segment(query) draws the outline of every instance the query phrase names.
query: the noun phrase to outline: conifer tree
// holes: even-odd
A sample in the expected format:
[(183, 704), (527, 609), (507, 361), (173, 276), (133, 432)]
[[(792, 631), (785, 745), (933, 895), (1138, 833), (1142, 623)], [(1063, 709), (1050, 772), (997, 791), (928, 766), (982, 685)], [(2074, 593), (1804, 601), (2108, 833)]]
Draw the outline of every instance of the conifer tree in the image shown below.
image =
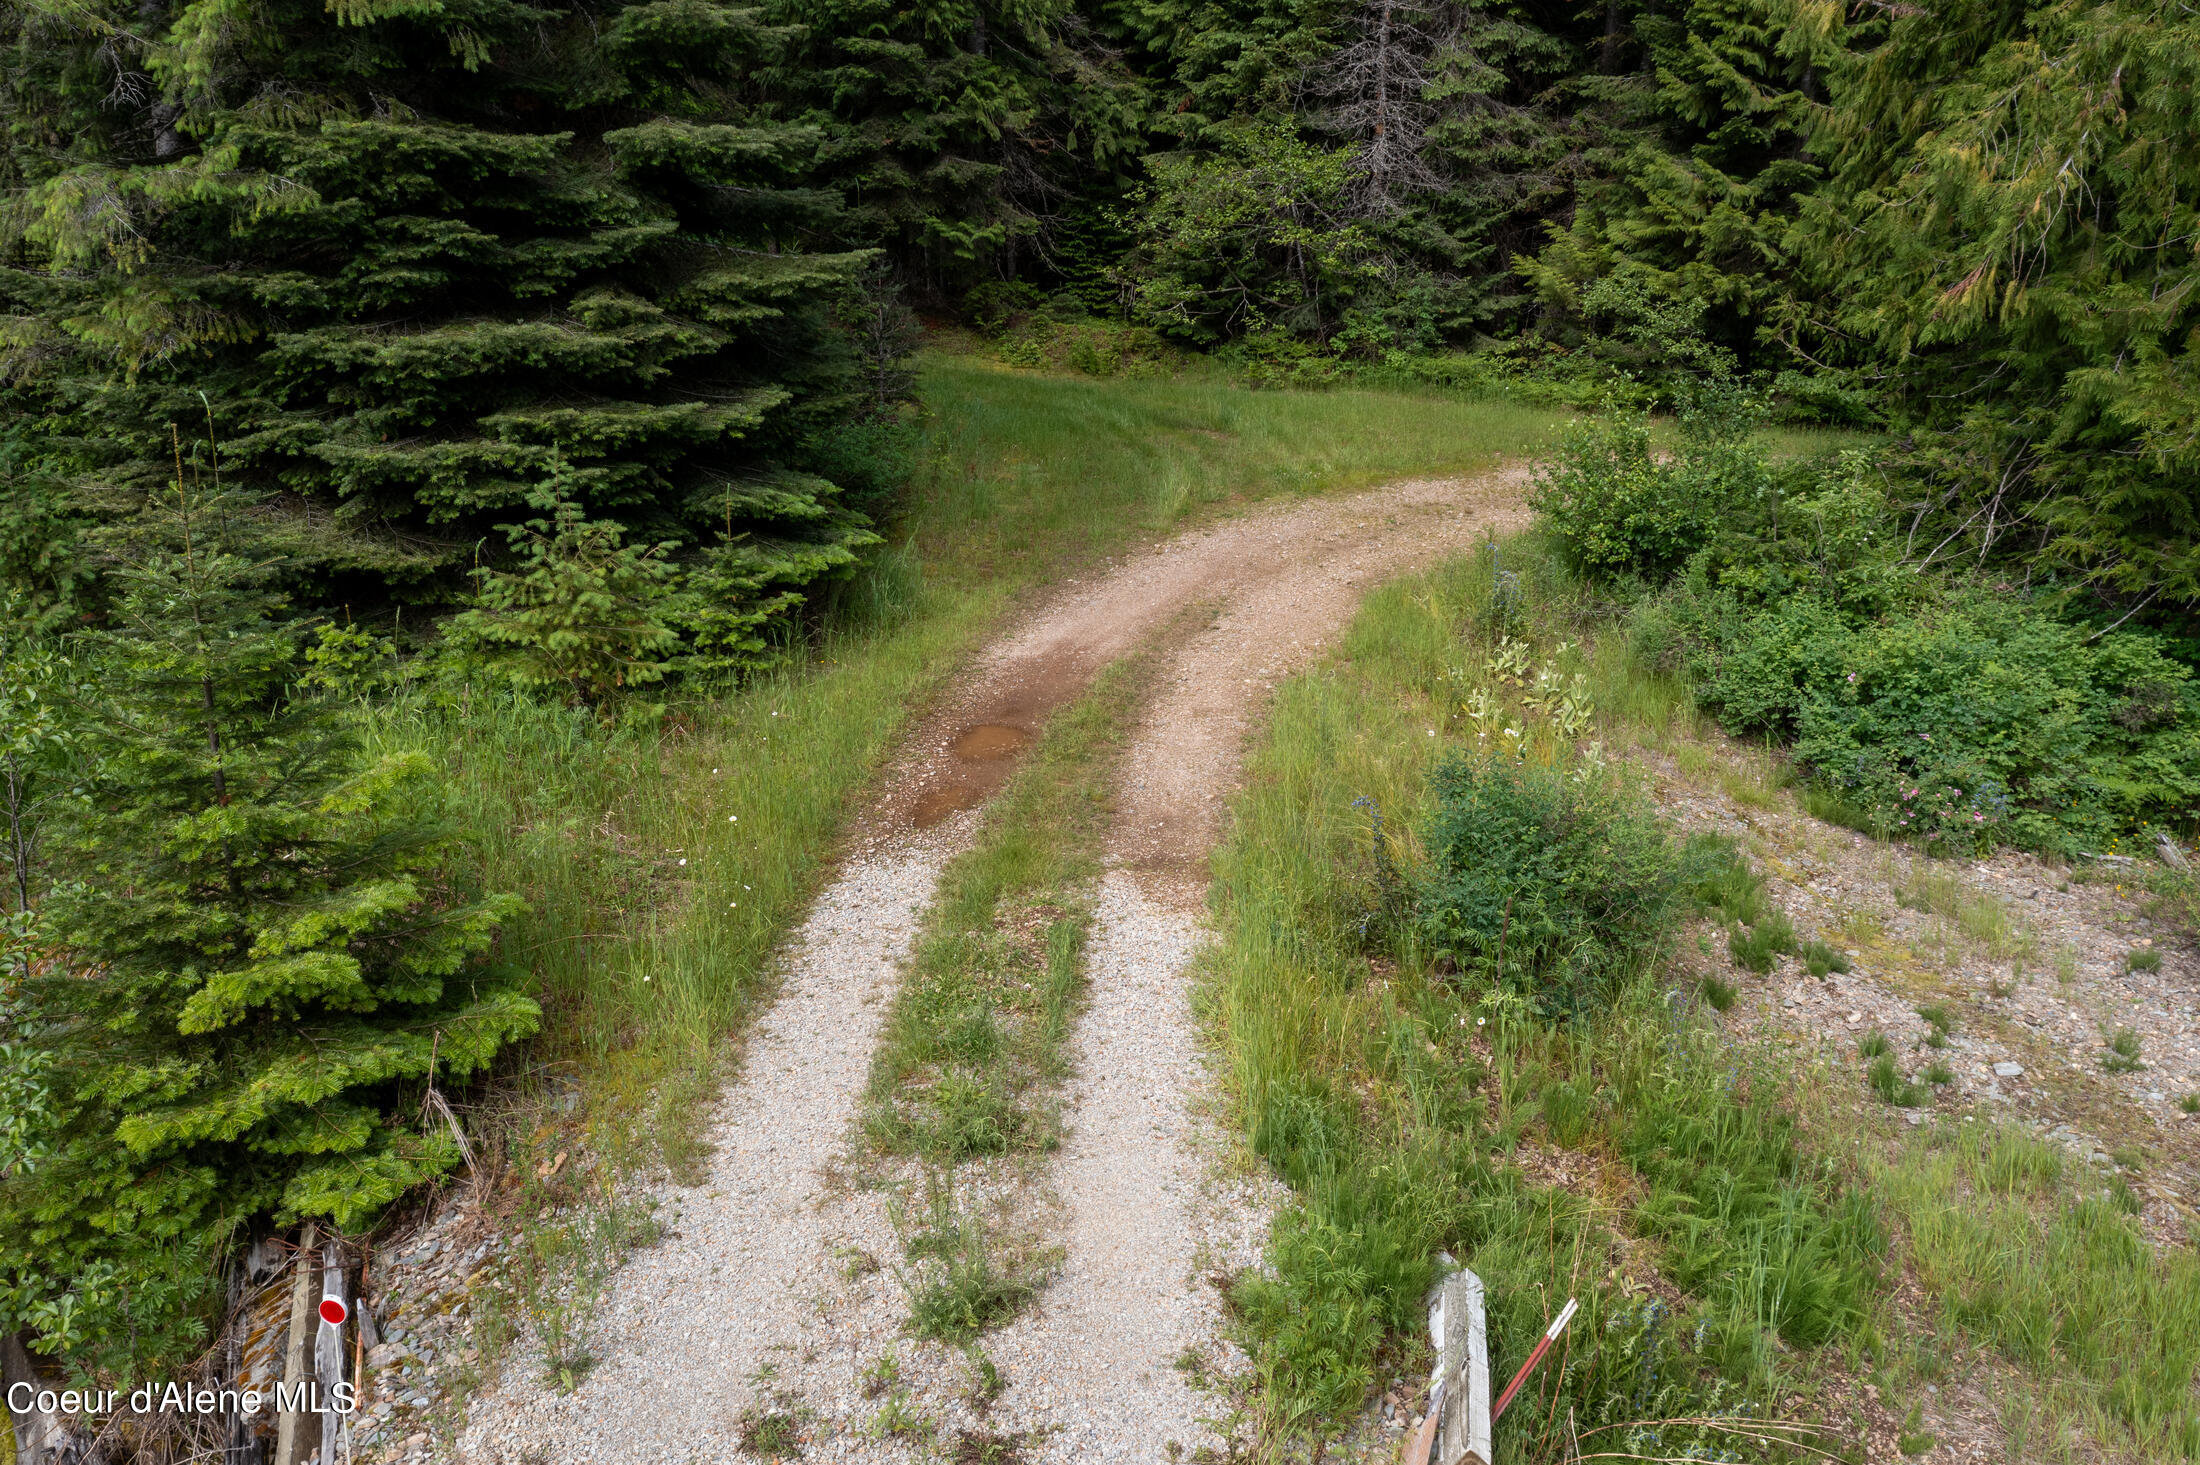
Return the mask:
[(2189, 614), (2200, 597), (2200, 183), (2200, 18), (2188, 10), (2114, 0), (1971, 0), (1957, 5), (1898, 10), (1868, 28), (1807, 7), (1796, 12), (1795, 40), (1836, 54), (1817, 149), (1833, 160), (1832, 175), (1804, 210), (1804, 261), (1788, 329), (1816, 357), (1883, 376), (1905, 410), (1926, 429), (1912, 468), (1932, 486), (1921, 498), (1947, 515), (1941, 530), (1975, 562), (2006, 555), (2027, 561), (2026, 579), (2082, 583), (2105, 618)]
[(451, 1134), (417, 1124), (423, 1084), (476, 1071), (538, 1022), (537, 1004), (485, 958), (517, 897), (467, 894), (447, 877), (451, 844), (404, 816), (407, 785), (427, 772), (418, 758), (365, 765), (325, 704), (290, 692), (302, 629), (282, 616), (279, 570), (239, 497), (178, 486), (141, 525), (141, 549), (114, 569), (114, 621), (79, 648), (101, 670), (101, 694), (85, 712), (87, 741), (99, 751), (82, 807), (65, 834), (65, 879), (39, 911), (45, 965), (21, 984), (16, 1028), (41, 1054), (36, 1078), (50, 1116), (35, 1144), (20, 1143), (0, 1185), (0, 1328), (26, 1327), (53, 1350), (124, 1367), (129, 1351), (187, 1346), (208, 1260), (247, 1222), (321, 1218), (350, 1229), (457, 1159)]
[(1698, 310), (1709, 338), (1750, 365), (1784, 366), (1795, 360), (1778, 347), (1777, 319), (1794, 264), (1790, 237), (1802, 198), (1823, 174), (1807, 148), (1822, 90), (1811, 48), (1793, 46), (1775, 0), (1693, 0), (1678, 9), (1652, 7), (1631, 15), (1614, 6), (1609, 50), (1641, 58), (1635, 76), (1605, 78), (1593, 111), (1601, 112), (1605, 126), (1583, 162), (1569, 217), (1551, 221), (1545, 246), (1516, 265), (1542, 306), (1548, 329), (1573, 339), (1610, 329), (1585, 295), (1599, 280), (1624, 280), (1634, 289)]
[(646, 0), (603, 8), (487, 0), (424, 7), (399, 0), (277, 0), (237, 20), (224, 0), (111, 0), (83, 7), (7, 11), (10, 167), (22, 186), (14, 264), (0, 279), (15, 313), (11, 436), (35, 438), (39, 462), (75, 485), (75, 508), (125, 517), (166, 479), (166, 423), (198, 418), (203, 393), (222, 429), (225, 472), (276, 508), (287, 557), (328, 600), (451, 593), (483, 540), (494, 553), (555, 470), (587, 515), (690, 551), (736, 546), (765, 600), (847, 565), (871, 535), (829, 482), (798, 470), (802, 445), (856, 390), (828, 305), (866, 256), (803, 251), (839, 201), (809, 184), (818, 133), (760, 114), (745, 81), (791, 39), (748, 8), (706, 0)]
[(1144, 90), (1108, 50), (1093, 44), (1072, 0), (936, 0), (914, 6), (881, 0), (777, 0), (769, 12), (797, 34), (768, 76), (774, 110), (822, 132), (817, 178), (839, 189), (846, 206), (831, 235), (854, 244), (884, 246), (904, 277), (933, 299), (955, 300), (974, 283), (1023, 263), (1047, 269), (1055, 216), (1080, 183), (1119, 182), (1144, 142), (1149, 103)]

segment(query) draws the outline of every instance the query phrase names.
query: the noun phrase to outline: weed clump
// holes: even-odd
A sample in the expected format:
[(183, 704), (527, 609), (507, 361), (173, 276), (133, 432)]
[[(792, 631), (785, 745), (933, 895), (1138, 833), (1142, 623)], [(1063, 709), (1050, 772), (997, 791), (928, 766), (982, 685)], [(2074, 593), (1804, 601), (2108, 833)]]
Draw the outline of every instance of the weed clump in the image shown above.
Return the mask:
[(1800, 954), (1809, 973), (1814, 977), (1822, 979), (1833, 973), (1849, 973), (1852, 969), (1852, 965), (1846, 954), (1822, 941), (1813, 940), (1802, 945)]
[[(947, 1184), (933, 1184), (925, 1226), (903, 1236), (903, 1246), (912, 1266), (900, 1276), (909, 1294), (912, 1329), (918, 1336), (965, 1344), (1020, 1312), (1036, 1295), (1040, 1278), (995, 1256), (995, 1245), (982, 1219), (959, 1209)], [(898, 1207), (892, 1212), (897, 1232), (903, 1228)], [(890, 1385), (898, 1376), (898, 1370), (885, 1381)]]
[(1770, 911), (1753, 927), (1734, 926), (1729, 934), (1729, 952), (1738, 966), (1761, 975), (1771, 972), (1778, 956), (1796, 951), (1797, 942), (1792, 925), (1783, 912)]
[(2108, 1050), (2101, 1058), (2101, 1067), (2109, 1073), (2122, 1074), (2139, 1071), (2143, 1066), (2141, 1037), (2134, 1029), (2124, 1028), (2118, 1030), (2109, 1041)]
[(1684, 890), (1682, 859), (1654, 818), (1630, 803), (1609, 782), (1492, 757), (1457, 757), (1434, 774), (1436, 806), (1428, 841), (1431, 857), (1418, 894), (1418, 925), (1434, 957), (1527, 997), (1540, 1016), (1579, 1014), (1613, 994), (1623, 976), (1666, 937)]
[(769, 1409), (753, 1405), (742, 1410), (738, 1424), (738, 1437), (745, 1453), (767, 1460), (799, 1459), (803, 1453), (799, 1418), (785, 1409)]
[(1889, 1104), (1904, 1108), (1915, 1107), (1927, 1096), (1921, 1086), (1902, 1077), (1892, 1055), (1884, 1053), (1871, 1061), (1866, 1072), (1868, 1082), (1873, 1092)]

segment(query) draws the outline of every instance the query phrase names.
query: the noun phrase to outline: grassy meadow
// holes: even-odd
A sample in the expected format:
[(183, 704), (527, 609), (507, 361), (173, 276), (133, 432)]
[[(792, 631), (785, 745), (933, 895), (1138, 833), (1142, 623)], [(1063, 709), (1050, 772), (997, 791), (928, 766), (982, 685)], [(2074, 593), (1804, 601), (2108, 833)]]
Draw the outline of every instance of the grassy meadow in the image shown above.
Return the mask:
[[(1533, 1382), (1527, 1423), (1500, 1430), (1500, 1460), (1861, 1458), (1867, 1382), (1896, 1418), (1961, 1356), (1981, 1350), (2007, 1373), (1998, 1423), (2015, 1458), (2189, 1460), (2200, 1448), (2190, 1390), (2200, 1355), (2200, 1262), (2144, 1242), (2127, 1207), (2065, 1171), (2059, 1150), (1992, 1121), (1912, 1130), (1859, 1114), (1860, 1072), (1725, 1037), (1711, 1020), (1726, 963), (1749, 964), (1756, 944), (1798, 949), (1745, 863), (1702, 842), (1667, 842), (1684, 894), (1659, 941), (1637, 951), (1601, 1010), (1554, 1019), (1499, 983), (1463, 986), (1432, 953), (1411, 907), (1434, 858), (1435, 771), (1448, 760), (1485, 758), (1527, 776), (1604, 785), (1647, 817), (1647, 791), (1622, 754), (1643, 745), (1761, 805), (1781, 796), (1774, 762), (1714, 743), (1682, 685), (1639, 663), (1625, 637), (1531, 535), (1503, 545), (1504, 595), (1488, 552), (1378, 590), (1329, 664), (1283, 685), (1217, 867), (1220, 928), (1204, 1000), (1251, 1146), (1294, 1185), (1301, 1204), (1277, 1223), (1273, 1277), (1242, 1278), (1235, 1293), (1272, 1439), (1348, 1442), (1370, 1392), (1426, 1377), (1421, 1302), (1439, 1248), (1477, 1269), (1492, 1288), (1493, 1371), (1505, 1379), (1563, 1298), (1582, 1297), (1573, 1348)], [(1901, 1448), (1919, 1454), (1933, 1442), (1904, 1428)], [(1731, 957), (1701, 936), (1730, 929)]]

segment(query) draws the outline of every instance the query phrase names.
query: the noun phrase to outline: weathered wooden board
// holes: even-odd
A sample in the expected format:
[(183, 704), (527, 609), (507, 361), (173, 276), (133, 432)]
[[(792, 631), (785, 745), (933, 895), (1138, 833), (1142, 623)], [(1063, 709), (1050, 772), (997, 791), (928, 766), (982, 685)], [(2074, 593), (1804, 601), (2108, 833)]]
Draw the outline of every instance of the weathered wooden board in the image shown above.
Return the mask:
[(1445, 1279), (1440, 1300), (1444, 1324), (1440, 1350), (1439, 1376), (1445, 1381), (1432, 1465), (1490, 1465), (1493, 1457), (1490, 1418), (1490, 1388), (1484, 1287), (1476, 1274), (1462, 1269)]

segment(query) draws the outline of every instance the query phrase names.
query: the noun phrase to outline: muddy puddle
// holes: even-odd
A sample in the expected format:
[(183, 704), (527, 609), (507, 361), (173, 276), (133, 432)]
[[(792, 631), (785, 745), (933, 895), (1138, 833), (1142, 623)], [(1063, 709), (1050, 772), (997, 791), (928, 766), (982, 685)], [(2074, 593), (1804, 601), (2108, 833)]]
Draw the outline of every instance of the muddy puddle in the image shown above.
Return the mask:
[(951, 814), (983, 804), (1005, 781), (1036, 738), (1030, 730), (1009, 723), (987, 722), (965, 728), (946, 745), (947, 758), (910, 809), (911, 822), (918, 828), (928, 828)]

